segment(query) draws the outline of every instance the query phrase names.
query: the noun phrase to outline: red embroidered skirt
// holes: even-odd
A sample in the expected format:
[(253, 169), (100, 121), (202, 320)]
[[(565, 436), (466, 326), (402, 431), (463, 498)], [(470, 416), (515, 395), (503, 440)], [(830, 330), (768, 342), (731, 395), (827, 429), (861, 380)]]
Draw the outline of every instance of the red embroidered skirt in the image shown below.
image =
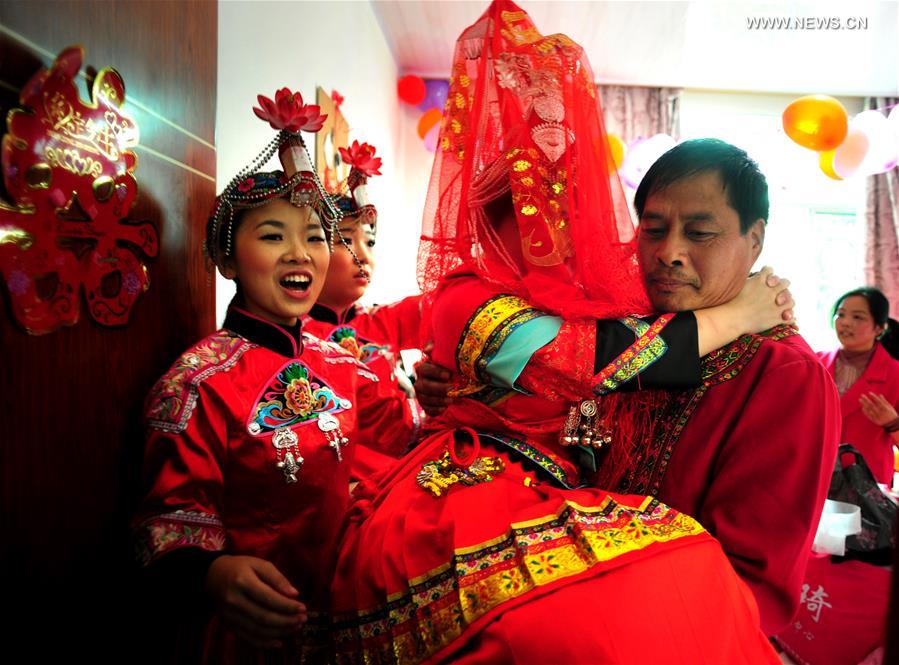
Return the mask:
[(343, 539), (333, 589), (337, 662), (396, 663), (439, 662), (445, 659), (462, 662), (753, 663), (780, 662), (759, 629), (758, 611), (750, 592), (738, 578), (717, 543), (695, 520), (649, 497), (618, 495), (591, 489), (564, 490), (542, 481), (510, 453), (484, 446), (479, 454), (502, 458), (505, 468), (490, 480), (471, 485), (455, 483), (437, 498), (415, 482), (423, 464), (443, 456), (447, 443), (435, 436), (391, 470), (361, 486)]

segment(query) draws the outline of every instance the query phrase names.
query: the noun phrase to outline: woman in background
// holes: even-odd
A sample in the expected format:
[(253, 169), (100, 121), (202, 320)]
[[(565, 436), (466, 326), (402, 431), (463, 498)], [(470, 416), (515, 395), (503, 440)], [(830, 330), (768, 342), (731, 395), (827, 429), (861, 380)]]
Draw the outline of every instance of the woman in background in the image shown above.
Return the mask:
[(852, 444), (861, 452), (878, 482), (891, 486), (893, 477), (893, 446), (899, 444), (899, 360), (899, 323), (889, 317), (889, 303), (882, 292), (872, 287), (863, 287), (847, 292), (836, 301), (833, 312), (835, 330), (841, 345), (839, 349), (817, 354), (833, 376), (840, 394), (843, 423), (841, 442)]

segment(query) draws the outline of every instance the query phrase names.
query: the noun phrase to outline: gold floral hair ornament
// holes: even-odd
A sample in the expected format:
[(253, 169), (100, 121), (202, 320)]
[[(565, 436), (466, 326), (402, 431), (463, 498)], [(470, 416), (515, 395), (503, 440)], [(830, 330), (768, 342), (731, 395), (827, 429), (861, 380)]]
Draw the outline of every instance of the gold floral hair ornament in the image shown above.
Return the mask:
[[(260, 106), (253, 108), (254, 114), (278, 132), (256, 158), (235, 175), (217, 198), (207, 226), (206, 252), (212, 261), (221, 268), (223, 258), (233, 254), (234, 210), (260, 207), (277, 198), (288, 198), (293, 206), (313, 208), (330, 231), (334, 230), (342, 215), (326, 192), (315, 171), (301, 132), (318, 132), (328, 116), (322, 114), (318, 105), (304, 104), (301, 93), (282, 88), (276, 92), (274, 100), (261, 95), (257, 97)], [(277, 152), (284, 171), (265, 172), (259, 171)]]
[(368, 178), (374, 176), (381, 175), (380, 168), (382, 164), (382, 158), (375, 156), (376, 148), (368, 143), (360, 143), (356, 140), (347, 148), (339, 147), (339, 152), (344, 163), (352, 167), (345, 183), (345, 194), (335, 197), (336, 204), (345, 215), (359, 216), (372, 226), (376, 225), (377, 213), (376, 209), (368, 197), (367, 186)]

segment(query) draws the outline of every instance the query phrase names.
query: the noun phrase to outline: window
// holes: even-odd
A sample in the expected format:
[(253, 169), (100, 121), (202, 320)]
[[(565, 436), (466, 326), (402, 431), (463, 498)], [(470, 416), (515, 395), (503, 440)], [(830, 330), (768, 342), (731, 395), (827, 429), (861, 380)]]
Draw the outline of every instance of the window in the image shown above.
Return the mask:
[[(756, 160), (768, 180), (771, 206), (764, 250), (756, 267), (768, 264), (791, 280), (801, 332), (814, 350), (826, 350), (838, 346), (830, 321), (834, 299), (844, 292), (864, 284), (864, 223), (865, 179), (860, 177), (842, 181), (833, 181), (823, 174), (818, 166), (818, 154), (794, 144), (783, 132), (781, 120), (782, 111), (794, 98), (789, 96), (699, 92), (686, 90), (681, 98), (681, 139), (715, 137), (743, 148)], [(851, 116), (862, 110), (862, 98), (841, 99)]]

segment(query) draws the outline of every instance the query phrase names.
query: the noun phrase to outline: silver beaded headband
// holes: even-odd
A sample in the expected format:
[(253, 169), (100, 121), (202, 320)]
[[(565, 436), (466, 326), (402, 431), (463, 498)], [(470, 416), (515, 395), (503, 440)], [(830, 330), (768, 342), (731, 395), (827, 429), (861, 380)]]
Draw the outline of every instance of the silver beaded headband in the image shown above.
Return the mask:
[[(262, 207), (274, 199), (289, 195), (290, 203), (297, 207), (310, 206), (319, 213), (329, 233), (330, 252), (334, 250), (335, 235), (351, 255), (355, 263), (363, 273), (367, 274), (354, 250), (340, 232), (339, 225), (344, 216), (327, 193), (315, 170), (297, 172), (284, 183), (271, 189), (244, 193), (239, 190), (239, 185), (265, 165), (289, 139), (297, 139), (310, 164), (312, 163), (307, 147), (299, 134), (282, 129), (251, 162), (239, 171), (229, 182), (217, 200), (213, 213), (213, 229), (206, 248), (207, 254), (214, 264), (219, 265), (219, 239), (224, 224), (225, 242), (224, 257), (233, 255), (233, 242), (234, 210)], [(302, 192), (295, 189), (304, 181), (314, 185), (318, 197), (313, 197), (311, 192)]]
[[(255, 159), (239, 171), (229, 182), (217, 199), (213, 214), (213, 227), (207, 251), (214, 263), (218, 263), (218, 241), (221, 235), (223, 224), (226, 238), (224, 256), (230, 256), (233, 251), (233, 213), (235, 209), (249, 209), (263, 206), (273, 199), (289, 195), (291, 203), (298, 207), (310, 206), (322, 213), (323, 222), (331, 229), (335, 228), (342, 216), (341, 211), (333, 205), (315, 171), (296, 173), (281, 185), (262, 191), (240, 192), (239, 185), (265, 165), (279, 149), (291, 138), (298, 139), (307, 158), (311, 162), (308, 151), (299, 134), (284, 130), (280, 130), (258, 155)], [(312, 195), (296, 191), (297, 186), (304, 182), (313, 183), (318, 195), (316, 202)]]

